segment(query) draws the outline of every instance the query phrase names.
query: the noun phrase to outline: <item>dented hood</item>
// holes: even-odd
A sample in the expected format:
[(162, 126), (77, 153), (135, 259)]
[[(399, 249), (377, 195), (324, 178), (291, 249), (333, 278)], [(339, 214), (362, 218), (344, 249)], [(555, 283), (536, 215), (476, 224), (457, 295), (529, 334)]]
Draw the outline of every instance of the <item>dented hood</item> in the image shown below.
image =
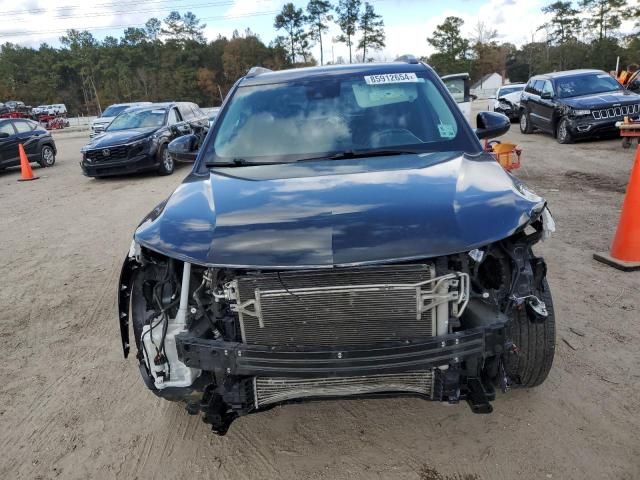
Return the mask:
[(543, 208), (544, 200), (522, 186), (487, 154), (471, 157), (458, 153), (439, 153), (370, 158), (344, 161), (312, 161), (290, 164), (213, 169), (208, 175), (190, 175), (169, 198), (148, 215), (136, 231), (135, 238), (141, 245), (171, 257), (202, 265), (262, 268), (306, 268), (379, 263), (432, 257), (470, 250), (509, 236)]

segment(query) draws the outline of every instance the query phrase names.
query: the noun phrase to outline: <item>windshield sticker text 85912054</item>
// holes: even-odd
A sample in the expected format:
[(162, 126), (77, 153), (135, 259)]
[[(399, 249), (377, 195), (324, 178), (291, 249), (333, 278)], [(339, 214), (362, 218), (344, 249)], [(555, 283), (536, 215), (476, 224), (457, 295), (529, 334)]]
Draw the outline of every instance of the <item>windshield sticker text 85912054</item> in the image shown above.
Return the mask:
[(366, 76), (364, 77), (366, 84), (371, 85), (383, 84), (396, 83), (405, 83), (409, 82), (413, 83), (418, 81), (417, 77), (415, 73), (395, 73), (391, 74), (382, 74)]

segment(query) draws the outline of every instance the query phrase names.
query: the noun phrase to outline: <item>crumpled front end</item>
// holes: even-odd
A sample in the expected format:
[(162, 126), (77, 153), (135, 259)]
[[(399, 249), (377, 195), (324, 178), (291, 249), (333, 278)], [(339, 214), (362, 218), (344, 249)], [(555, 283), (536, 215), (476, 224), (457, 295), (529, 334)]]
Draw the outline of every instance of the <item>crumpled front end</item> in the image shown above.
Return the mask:
[(234, 418), (294, 400), (415, 395), (431, 400), (455, 403), (465, 399), (476, 413), (490, 413), (496, 387), (506, 391), (512, 384), (526, 383), (512, 365), (525, 346), (515, 344), (512, 325), (515, 316), (537, 325), (546, 322), (550, 306), (546, 304), (545, 261), (533, 254), (532, 246), (553, 230), (553, 221), (546, 207), (538, 208), (508, 236), (466, 251), (402, 261), (323, 268), (257, 268), (203, 264), (169, 256), (134, 242), (125, 263), (119, 289), (120, 320), (124, 351), (127, 355), (131, 322), (140, 369), (148, 387), (159, 396), (185, 402), (190, 413), (200, 412), (218, 434), (224, 434)]

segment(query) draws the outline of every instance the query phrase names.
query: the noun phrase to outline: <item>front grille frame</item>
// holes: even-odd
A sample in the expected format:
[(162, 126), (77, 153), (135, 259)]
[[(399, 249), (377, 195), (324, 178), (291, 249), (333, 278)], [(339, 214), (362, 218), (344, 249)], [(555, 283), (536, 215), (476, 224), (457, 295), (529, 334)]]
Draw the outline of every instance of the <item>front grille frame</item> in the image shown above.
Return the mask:
[(640, 114), (640, 103), (638, 104), (633, 104), (623, 105), (616, 107), (608, 107), (608, 108), (592, 110), (591, 115), (595, 120), (618, 119), (622, 119), (624, 116)]
[[(131, 146), (126, 144), (124, 145), (118, 145), (95, 149), (87, 150), (85, 153), (85, 157), (89, 163), (94, 163), (107, 162), (111, 161), (124, 160), (128, 159)], [(109, 155), (104, 155), (104, 151), (109, 150)]]

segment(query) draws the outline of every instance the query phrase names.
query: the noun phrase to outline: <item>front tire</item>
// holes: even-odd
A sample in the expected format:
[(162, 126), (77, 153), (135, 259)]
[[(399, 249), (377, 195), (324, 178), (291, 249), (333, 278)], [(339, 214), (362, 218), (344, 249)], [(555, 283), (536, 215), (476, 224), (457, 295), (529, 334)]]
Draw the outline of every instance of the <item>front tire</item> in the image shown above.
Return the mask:
[(525, 134), (529, 134), (533, 133), (533, 128), (531, 124), (530, 117), (527, 111), (526, 110), (522, 110), (520, 114), (520, 121), (519, 121), (521, 133)]
[(169, 153), (166, 144), (163, 144), (160, 148), (158, 152), (158, 156), (160, 164), (158, 170), (158, 175), (168, 175), (172, 174), (175, 169), (175, 163), (173, 159)]
[(551, 293), (546, 278), (542, 283), (542, 289), (537, 292), (538, 298), (545, 303), (548, 314), (547, 318), (542, 321), (535, 322), (531, 321), (524, 305), (519, 309), (515, 309), (511, 315), (511, 319), (507, 325), (507, 338), (513, 342), (516, 348), (516, 352), (507, 354), (505, 365), (505, 371), (515, 386), (526, 387), (535, 387), (543, 383), (547, 377), (553, 362), (555, 350), (555, 313)]
[(41, 150), (40, 159), (38, 162), (42, 168), (52, 167), (55, 163), (55, 153), (53, 149), (50, 145), (44, 145)]
[(563, 144), (571, 144), (574, 140), (569, 130), (568, 121), (566, 118), (562, 118), (558, 124), (557, 128), (556, 137), (558, 143)]

